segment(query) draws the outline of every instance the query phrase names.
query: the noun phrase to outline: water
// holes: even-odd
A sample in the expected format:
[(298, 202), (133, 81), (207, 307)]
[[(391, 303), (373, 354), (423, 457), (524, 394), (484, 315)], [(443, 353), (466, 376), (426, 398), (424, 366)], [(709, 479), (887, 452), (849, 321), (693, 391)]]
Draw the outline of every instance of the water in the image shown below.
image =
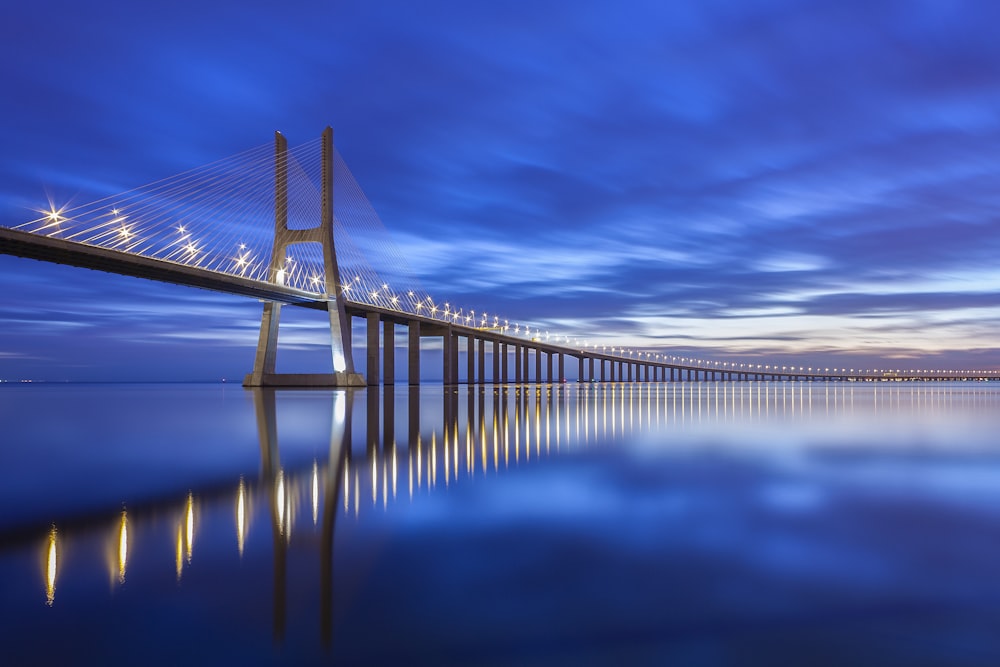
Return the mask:
[(1000, 445), (1000, 386), (988, 383), (790, 384), (695, 383), (398, 389), (394, 392), (252, 391), (226, 385), (24, 385), (0, 387), (4, 475), (0, 496), (0, 665), (346, 664), (403, 665), (1000, 665)]

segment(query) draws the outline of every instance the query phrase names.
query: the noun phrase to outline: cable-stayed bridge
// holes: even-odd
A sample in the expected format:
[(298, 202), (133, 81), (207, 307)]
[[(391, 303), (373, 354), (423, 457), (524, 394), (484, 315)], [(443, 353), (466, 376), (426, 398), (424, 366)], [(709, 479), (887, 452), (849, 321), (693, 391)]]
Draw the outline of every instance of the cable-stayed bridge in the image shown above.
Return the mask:
[[(396, 326), (406, 326), (408, 383), (419, 384), (421, 338), (436, 337), (442, 339), (444, 383), (459, 383), (459, 350), (465, 348), (468, 383), (561, 382), (567, 378), (567, 359), (576, 361), (579, 381), (810, 380), (980, 380), (1000, 378), (997, 370), (901, 370), (798, 367), (778, 364), (702, 360), (637, 349), (602, 345), (572, 335), (554, 335), (491, 313), (468, 310), (434, 298), (423, 289), (334, 146), (329, 127), (319, 139), (290, 149), (281, 133), (270, 143), (136, 189), (83, 205), (42, 211), (40, 217), (9, 227), (0, 226), (0, 253), (253, 297), (264, 302), (260, 335), (253, 370), (243, 382), (248, 386), (351, 386), (374, 385), (394, 382)], [(287, 304), (327, 311), (330, 324), (332, 373), (286, 374), (276, 373), (280, 311)], [(366, 320), (366, 378), (355, 371), (351, 353), (351, 318)]]

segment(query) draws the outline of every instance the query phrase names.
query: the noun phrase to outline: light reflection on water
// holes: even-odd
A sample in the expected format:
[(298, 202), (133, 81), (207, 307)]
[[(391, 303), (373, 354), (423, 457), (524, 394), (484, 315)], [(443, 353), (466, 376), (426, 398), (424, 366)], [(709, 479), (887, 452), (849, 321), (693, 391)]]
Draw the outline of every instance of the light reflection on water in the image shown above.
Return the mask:
[[(3, 445), (13, 483), (0, 493), (5, 510), (0, 528), (0, 619), (12, 664), (36, 662), (39, 645), (67, 664), (123, 664), (217, 663), (220, 655), (258, 663), (556, 664), (561, 663), (798, 664), (824, 655), (829, 664), (993, 664), (1000, 655), (1000, 572), (992, 564), (1000, 539), (1000, 454), (994, 441), (1000, 420), (1000, 388), (993, 384), (678, 383), (387, 389), (383, 391), (224, 390), (216, 387), (34, 387), (0, 392), (0, 413), (12, 438)], [(64, 424), (52, 424), (52, 404), (64, 406)], [(59, 649), (83, 638), (92, 650)]]

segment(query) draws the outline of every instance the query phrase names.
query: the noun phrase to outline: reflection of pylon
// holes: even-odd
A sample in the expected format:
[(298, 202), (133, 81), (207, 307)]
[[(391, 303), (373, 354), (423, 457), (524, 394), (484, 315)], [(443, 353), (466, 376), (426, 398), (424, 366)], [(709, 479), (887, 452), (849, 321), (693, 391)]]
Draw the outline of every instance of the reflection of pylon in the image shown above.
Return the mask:
[(322, 170), (321, 219), (318, 226), (307, 229), (288, 229), (288, 167), (287, 140), (279, 133), (275, 132), (275, 230), (268, 281), (275, 283), (283, 282), (288, 246), (300, 243), (319, 243), (323, 249), (325, 287), (331, 335), (331, 348), (334, 374), (277, 374), (275, 370), (281, 303), (268, 301), (264, 304), (259, 341), (253, 371), (245, 376), (243, 386), (365, 386), (364, 378), (355, 372), (351, 352), (351, 328), (344, 307), (340, 277), (335, 253), (333, 227), (333, 150), (332, 129), (328, 126), (322, 134)]

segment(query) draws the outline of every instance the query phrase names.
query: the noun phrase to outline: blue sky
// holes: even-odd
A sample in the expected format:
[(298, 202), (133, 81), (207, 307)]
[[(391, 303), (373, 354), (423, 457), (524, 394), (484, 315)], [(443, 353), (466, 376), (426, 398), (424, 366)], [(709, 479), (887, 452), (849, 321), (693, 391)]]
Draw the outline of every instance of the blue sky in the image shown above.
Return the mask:
[[(49, 201), (90, 202), (268, 142), (277, 128), (294, 143), (308, 141), (331, 124), (340, 151), (425, 288), (440, 299), (600, 341), (714, 359), (911, 368), (997, 368), (1000, 351), (995, 335), (1000, 316), (1000, 86), (1000, 7), (991, 2), (891, 1), (466, 2), (57, 2), (41, 0), (8, 8), (0, 34), (3, 134), (0, 138), (0, 225), (21, 223)], [(261, 306), (251, 300), (0, 256), (0, 379), (238, 379), (251, 365)], [(288, 369), (321, 350), (324, 324), (307, 313), (294, 315), (286, 332)]]

